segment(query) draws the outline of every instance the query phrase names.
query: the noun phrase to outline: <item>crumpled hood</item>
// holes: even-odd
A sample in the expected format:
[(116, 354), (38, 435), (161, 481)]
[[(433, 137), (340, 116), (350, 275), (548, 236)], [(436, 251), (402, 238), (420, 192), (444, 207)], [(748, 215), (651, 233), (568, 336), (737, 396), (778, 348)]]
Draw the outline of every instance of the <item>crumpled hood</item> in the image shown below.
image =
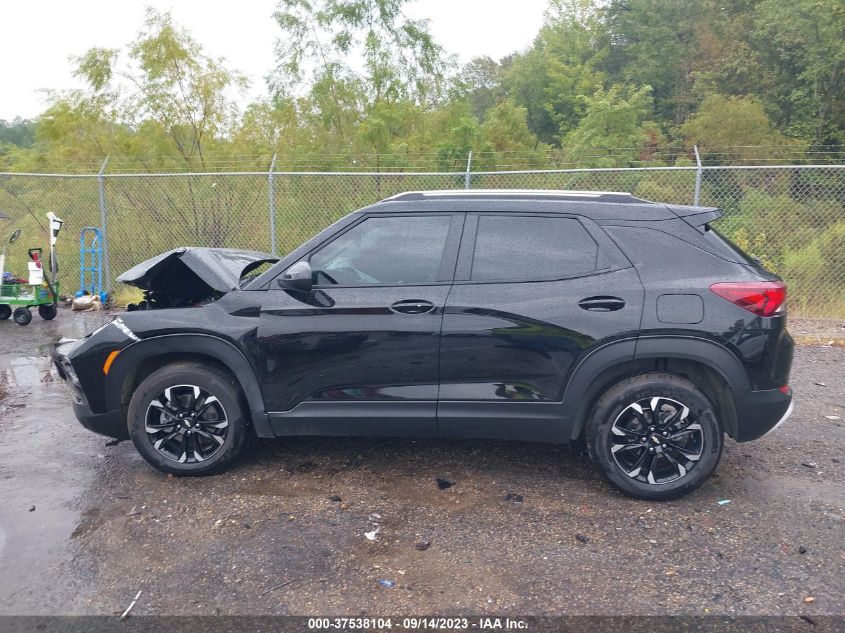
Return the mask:
[(168, 297), (172, 305), (203, 301), (217, 294), (223, 294), (238, 289), (241, 277), (265, 262), (274, 263), (279, 259), (267, 253), (243, 250), (216, 248), (182, 247), (164, 253), (140, 263), (118, 276), (117, 281)]

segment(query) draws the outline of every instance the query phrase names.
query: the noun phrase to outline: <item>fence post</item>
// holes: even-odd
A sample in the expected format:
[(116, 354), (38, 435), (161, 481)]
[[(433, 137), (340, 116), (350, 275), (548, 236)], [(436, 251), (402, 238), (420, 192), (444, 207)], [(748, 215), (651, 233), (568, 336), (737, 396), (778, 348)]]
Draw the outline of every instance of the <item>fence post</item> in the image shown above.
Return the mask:
[(102, 273), (105, 278), (105, 292), (110, 295), (111, 285), (111, 280), (109, 260), (109, 243), (107, 227), (107, 212), (105, 192), (105, 172), (109, 158), (108, 155), (102, 164), (98, 174), (99, 206), (100, 214), (102, 250)]
[(268, 176), (269, 204), (270, 235), (271, 251), (272, 255), (277, 256), (276, 222), (275, 201), (274, 178), (274, 173), (277, 155), (274, 153), (271, 163)]
[(468, 155), (466, 167), (465, 178), (465, 189), (471, 189), (471, 168), (472, 154), (472, 150), (470, 150)]
[(702, 174), (702, 165), (697, 145), (694, 145), (694, 150), (697, 168), (696, 166), (695, 188), (693, 206), (699, 206)]

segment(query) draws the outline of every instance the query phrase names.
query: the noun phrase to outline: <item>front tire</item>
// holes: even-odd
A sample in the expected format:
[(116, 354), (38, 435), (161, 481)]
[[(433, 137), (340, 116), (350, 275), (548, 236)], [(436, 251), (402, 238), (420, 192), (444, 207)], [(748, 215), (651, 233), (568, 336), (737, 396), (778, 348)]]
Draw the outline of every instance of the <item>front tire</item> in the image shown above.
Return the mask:
[(10, 306), (6, 304), (2, 304), (0, 307), (0, 320), (5, 320), (9, 319), (12, 314), (12, 310)]
[(714, 407), (705, 394), (689, 381), (676, 375), (661, 373), (647, 373), (622, 380), (611, 387), (600, 397), (593, 409), (587, 424), (587, 443), (591, 458), (608, 481), (625, 494), (645, 500), (667, 500), (680, 497), (699, 487), (711, 474), (720, 460), (723, 444), (723, 433)]
[(24, 307), (19, 307), (14, 310), (12, 318), (17, 324), (21, 326), (25, 326), (29, 324), (32, 319), (32, 315), (29, 309)]
[(138, 451), (150, 465), (163, 472), (184, 476), (199, 476), (219, 472), (229, 466), (242, 452), (249, 434), (248, 423), (243, 398), (236, 380), (225, 371), (197, 363), (176, 363), (159, 369), (142, 381), (135, 391), (129, 404), (127, 419), (129, 433)]

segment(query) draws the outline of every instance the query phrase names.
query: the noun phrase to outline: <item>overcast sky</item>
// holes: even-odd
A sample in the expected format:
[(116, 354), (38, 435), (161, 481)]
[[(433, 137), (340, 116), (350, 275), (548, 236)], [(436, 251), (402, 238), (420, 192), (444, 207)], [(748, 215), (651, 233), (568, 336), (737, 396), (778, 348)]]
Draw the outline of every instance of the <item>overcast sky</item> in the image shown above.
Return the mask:
[[(142, 22), (146, 5), (172, 12), (175, 20), (190, 31), (212, 56), (226, 58), (231, 66), (246, 74), (253, 83), (248, 97), (260, 96), (265, 90), (263, 78), (274, 66), (273, 47), (278, 30), (271, 17), (276, 0), (242, 0), (238, 2), (209, 0), (6, 0), (2, 12), (4, 26), (0, 42), (0, 119), (11, 119), (17, 116), (32, 117), (44, 110), (44, 95), (38, 91), (45, 88), (64, 89), (78, 86), (71, 74), (70, 55), (78, 55), (93, 46), (113, 48), (124, 46), (133, 39)], [(463, 62), (481, 54), (497, 59), (529, 45), (541, 26), (546, 0), (414, 0), (407, 12), (413, 17), (428, 18), (435, 39)]]

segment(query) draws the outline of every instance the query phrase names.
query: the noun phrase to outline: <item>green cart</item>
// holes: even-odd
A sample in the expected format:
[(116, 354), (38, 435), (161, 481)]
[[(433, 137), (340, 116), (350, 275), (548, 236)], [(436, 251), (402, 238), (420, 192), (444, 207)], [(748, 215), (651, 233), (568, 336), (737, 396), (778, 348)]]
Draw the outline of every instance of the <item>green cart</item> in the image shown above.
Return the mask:
[[(57, 269), (55, 243), (63, 222), (52, 213), (47, 214), (50, 225), (50, 247), (49, 276), (44, 275), (44, 280), (40, 282), (41, 274), (34, 278), (41, 283), (12, 283), (0, 284), (0, 320), (6, 320), (11, 316), (18, 325), (28, 325), (32, 319), (31, 309), (36, 307), (42, 319), (51, 320), (55, 318), (58, 312), (59, 284), (57, 280)], [(0, 277), (5, 269), (6, 247), (16, 241), (22, 232), (16, 229), (3, 244), (3, 248), (0, 254)], [(29, 249), (32, 270), (39, 273), (43, 266), (40, 248)]]
[(18, 325), (28, 325), (33, 318), (30, 309), (36, 307), (42, 319), (51, 320), (57, 316), (57, 309), (58, 281), (54, 285), (56, 296), (47, 284), (8, 284), (0, 285), (0, 319), (6, 320), (11, 316)]

